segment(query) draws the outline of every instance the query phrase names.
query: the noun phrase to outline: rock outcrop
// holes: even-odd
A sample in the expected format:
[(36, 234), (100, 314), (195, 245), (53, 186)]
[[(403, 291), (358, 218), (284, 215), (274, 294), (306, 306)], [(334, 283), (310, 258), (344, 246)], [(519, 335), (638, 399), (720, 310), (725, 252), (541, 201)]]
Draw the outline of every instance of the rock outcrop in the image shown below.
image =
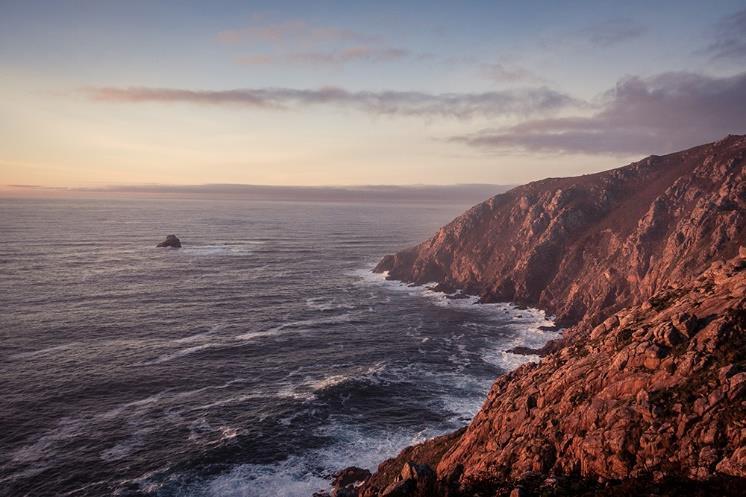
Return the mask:
[(746, 484), (746, 144), (746, 136), (729, 136), (721, 141), (662, 157), (652, 157), (616, 170), (575, 178), (550, 179), (521, 186), (475, 207), (439, 231), (430, 241), (386, 258), (376, 268), (393, 278), (416, 283), (437, 282), (441, 288), (477, 294), (485, 301), (512, 301), (547, 309), (569, 328), (540, 363), (526, 365), (496, 380), (485, 403), (466, 430), (413, 446), (383, 464), (357, 491), (361, 497), (383, 496), (388, 489), (401, 488), (401, 495), (418, 495), (411, 468), (424, 475), (435, 472), (432, 496), (624, 495), (653, 492), (662, 495), (739, 495)]
[(173, 234), (169, 234), (164, 241), (159, 243), (156, 247), (159, 248), (181, 248), (181, 243), (179, 239)]

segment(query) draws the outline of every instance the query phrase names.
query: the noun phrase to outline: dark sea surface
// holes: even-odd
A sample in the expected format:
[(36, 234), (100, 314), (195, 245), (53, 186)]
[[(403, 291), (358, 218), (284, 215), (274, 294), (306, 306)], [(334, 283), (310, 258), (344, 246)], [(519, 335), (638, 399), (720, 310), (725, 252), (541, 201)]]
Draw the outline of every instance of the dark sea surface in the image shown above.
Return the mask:
[[(313, 491), (329, 487), (329, 474), (350, 464), (371, 468), (409, 444), (463, 426), (479, 407), (496, 376), (531, 358), (504, 352), (515, 345), (541, 345), (554, 334), (537, 328), (550, 323), (540, 311), (516, 309), (506, 304), (474, 305), (474, 299), (453, 300), (422, 287), (408, 287), (369, 272), (382, 256), (425, 239), (468, 206), (309, 203), (196, 200), (1, 200), (0, 212), (0, 496), (309, 496)], [(185, 247), (179, 250), (154, 248), (168, 233), (177, 233)]]

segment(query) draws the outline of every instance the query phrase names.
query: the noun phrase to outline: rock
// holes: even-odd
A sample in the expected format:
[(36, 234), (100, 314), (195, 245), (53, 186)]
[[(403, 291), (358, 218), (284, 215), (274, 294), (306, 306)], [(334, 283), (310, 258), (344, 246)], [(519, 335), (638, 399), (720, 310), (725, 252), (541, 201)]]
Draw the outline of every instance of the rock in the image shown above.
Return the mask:
[(164, 247), (173, 248), (181, 248), (181, 243), (179, 239), (173, 234), (169, 234), (164, 241), (159, 243), (156, 247), (160, 248)]
[(371, 472), (369, 470), (353, 466), (344, 469), (335, 474), (333, 484), (334, 487), (344, 487), (352, 484), (361, 483), (367, 480), (371, 476)]
[[(731, 361), (746, 354), (746, 316), (742, 311), (746, 278), (746, 271), (730, 273), (725, 265), (701, 279), (694, 278), (667, 297), (666, 307), (642, 309), (642, 304), (623, 310), (623, 319), (611, 324), (593, 353), (573, 342), (536, 365), (524, 367), (498, 379), (482, 408), (461, 439), (436, 466), (439, 480), (461, 467), (462, 481), (520, 481), (527, 472), (538, 471), (543, 474), (577, 474), (585, 478), (620, 481), (634, 476), (707, 479), (714, 476), (714, 467), (730, 452), (746, 443), (746, 430), (741, 429), (743, 395), (746, 391), (746, 373), (736, 370)], [(679, 323), (696, 320), (695, 311), (708, 314), (708, 324), (690, 340), (681, 335), (673, 339), (671, 333), (680, 333), (671, 323), (671, 316), (680, 316)], [(734, 476), (746, 477), (746, 470), (740, 472), (740, 454), (721, 465)], [(675, 349), (655, 342), (659, 340), (676, 342)]]
[(379, 495), (379, 497), (412, 497), (415, 495), (416, 485), (413, 480), (399, 480), (392, 483), (383, 490)]
[(687, 312), (683, 312), (675, 315), (672, 319), (672, 322), (675, 328), (687, 337), (691, 337), (697, 329), (698, 325), (698, 321), (696, 317), (691, 314)]
[[(738, 479), (746, 478), (746, 435), (743, 418), (746, 373), (741, 362), (746, 354), (746, 315), (743, 308), (746, 289), (746, 215), (746, 136), (735, 136), (668, 156), (655, 156), (612, 171), (575, 178), (553, 178), (521, 186), (470, 209), (424, 243), (383, 259), (377, 269), (407, 283), (448, 282), (449, 288), (461, 288), (485, 302), (511, 301), (539, 307), (556, 317), (564, 333), (538, 364), (527, 364), (497, 379), (483, 405), (464, 432), (426, 462), (436, 471), (435, 496), (506, 496), (521, 489), (534, 496), (548, 476), (557, 477), (556, 495), (588, 495), (621, 482), (621, 491), (598, 495), (688, 495), (662, 486), (675, 481), (687, 490), (691, 482), (713, 485), (723, 475)], [(382, 464), (363, 487), (362, 497), (376, 497), (382, 488), (391, 495), (416, 495), (416, 467), (403, 467), (417, 450), (432, 446), (427, 441)], [(691, 495), (740, 495), (735, 491), (713, 491)], [(578, 480), (589, 486), (572, 488)]]
[(517, 486), (511, 491), (510, 496), (511, 497), (528, 497), (528, 494), (522, 486)]
[(357, 497), (357, 492), (356, 488), (363, 484), (371, 475), (369, 470), (353, 466), (344, 469), (335, 474), (332, 486), (332, 497)]
[(434, 488), (436, 476), (434, 471), (427, 464), (416, 464), (408, 461), (403, 467), (399, 477), (406, 482), (408, 480), (414, 482), (415, 488), (413, 495), (420, 497), (431, 497)]

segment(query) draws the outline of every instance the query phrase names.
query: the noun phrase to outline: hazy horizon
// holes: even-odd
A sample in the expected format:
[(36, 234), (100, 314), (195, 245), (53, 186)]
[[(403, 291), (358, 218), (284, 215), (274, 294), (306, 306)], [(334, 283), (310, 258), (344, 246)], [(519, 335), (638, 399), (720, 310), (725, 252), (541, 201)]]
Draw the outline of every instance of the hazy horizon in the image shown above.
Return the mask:
[(474, 204), (513, 188), (518, 185), (470, 184), (438, 185), (349, 185), (340, 186), (320, 185), (260, 185), (238, 184), (203, 184), (201, 185), (110, 185), (102, 187), (48, 187), (37, 185), (10, 185), (0, 186), (0, 198), (116, 198), (141, 197), (145, 198), (208, 199), (238, 199), (263, 201), (352, 202), (362, 203), (369, 202)]

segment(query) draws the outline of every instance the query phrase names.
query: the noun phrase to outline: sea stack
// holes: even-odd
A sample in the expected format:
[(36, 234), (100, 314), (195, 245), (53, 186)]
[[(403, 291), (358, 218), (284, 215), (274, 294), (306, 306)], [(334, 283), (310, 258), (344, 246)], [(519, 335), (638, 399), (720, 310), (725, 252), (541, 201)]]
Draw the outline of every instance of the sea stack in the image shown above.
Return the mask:
[(179, 239), (173, 234), (169, 234), (164, 241), (159, 243), (157, 246), (159, 248), (163, 247), (176, 248), (181, 248), (181, 243)]

